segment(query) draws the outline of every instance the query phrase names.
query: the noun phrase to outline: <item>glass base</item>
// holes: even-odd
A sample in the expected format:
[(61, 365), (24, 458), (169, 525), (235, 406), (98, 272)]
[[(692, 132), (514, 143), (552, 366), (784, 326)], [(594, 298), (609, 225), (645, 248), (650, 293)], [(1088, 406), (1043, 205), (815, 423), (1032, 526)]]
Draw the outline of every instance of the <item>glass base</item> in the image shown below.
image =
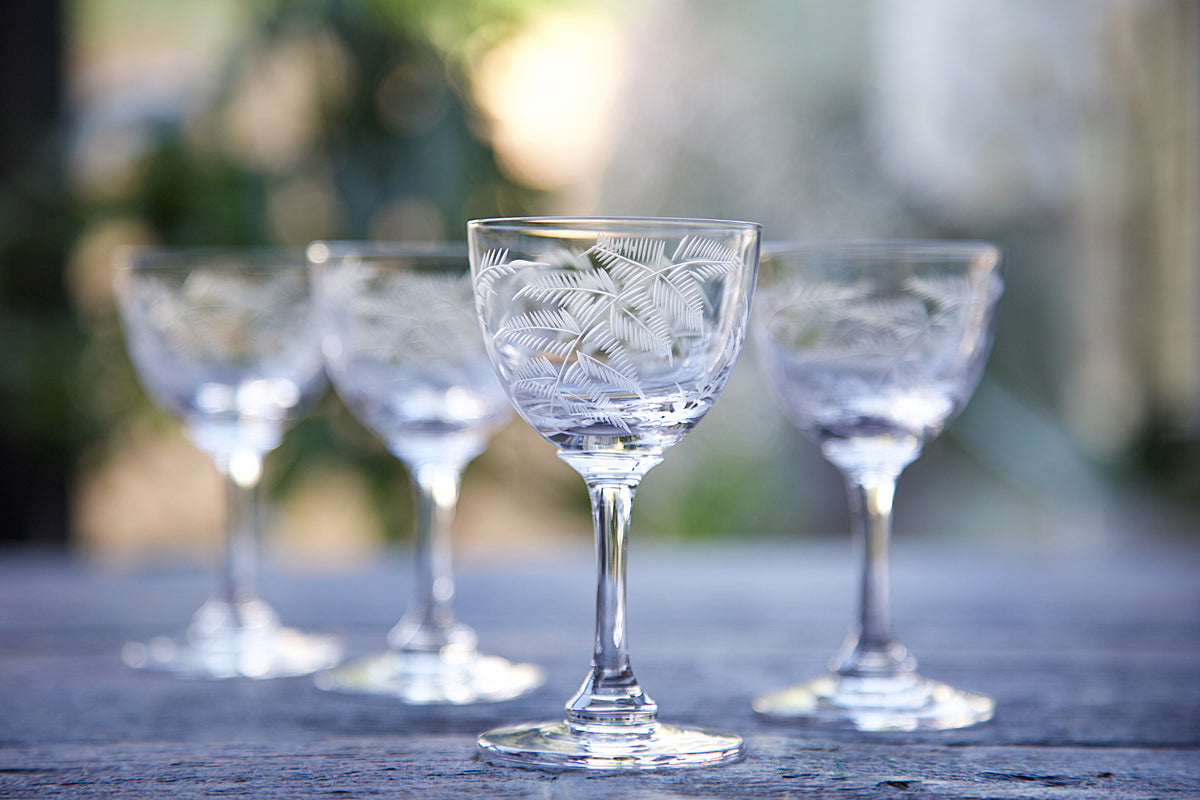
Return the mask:
[(341, 647), (334, 637), (304, 633), (288, 628), (276, 628), (268, 631), (246, 631), (238, 635), (221, 637), (214, 641), (181, 641), (164, 636), (156, 637), (146, 642), (127, 642), (122, 649), (122, 661), (133, 668), (175, 673), (183, 677), (206, 679), (223, 679), (240, 677), (262, 679), (305, 675), (333, 667), (341, 658)]
[(928, 680), (912, 672), (892, 677), (852, 677), (832, 674), (757, 698), (753, 703), (754, 710), (766, 716), (803, 721), (865, 731), (894, 731), (939, 730), (966, 727), (992, 719), (995, 702), (989, 697), (960, 690), (943, 683)]
[(541, 669), (531, 664), (511, 662), (501, 657), (476, 654), (462, 660), (451, 660), (435, 653), (384, 653), (366, 657), (334, 669), (320, 673), (315, 678), (316, 685), (323, 690), (343, 693), (381, 695), (392, 697), (410, 704), (464, 704), (510, 700), (533, 690), (543, 683), (544, 675)]
[(497, 729), (481, 734), (477, 741), (482, 757), (493, 764), (548, 770), (629, 770), (646, 771), (706, 767), (735, 762), (744, 757), (744, 745), (741, 737), (700, 728), (674, 726), (655, 722), (612, 733), (581, 730), (562, 721)]

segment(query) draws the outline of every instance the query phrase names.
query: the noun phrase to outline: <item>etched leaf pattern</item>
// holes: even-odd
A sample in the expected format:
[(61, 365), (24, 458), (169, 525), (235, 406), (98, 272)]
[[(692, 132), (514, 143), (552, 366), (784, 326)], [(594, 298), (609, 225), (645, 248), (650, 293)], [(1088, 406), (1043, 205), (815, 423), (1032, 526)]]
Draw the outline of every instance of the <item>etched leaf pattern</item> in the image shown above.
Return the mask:
[[(616, 397), (644, 397), (641, 365), (675, 362), (687, 348), (687, 339), (703, 335), (705, 317), (714, 310), (706, 286), (743, 268), (741, 258), (720, 242), (697, 236), (685, 237), (670, 254), (664, 240), (639, 237), (602, 236), (587, 250), (561, 250), (546, 254), (539, 261), (509, 260), (507, 250), (487, 251), (474, 279), (479, 306), (498, 352), (514, 354), (509, 384), (515, 394), (525, 393), (550, 401), (557, 411), (573, 417), (576, 424), (604, 423), (629, 432)], [(523, 270), (523, 285), (514, 293), (511, 313), (501, 319), (489, 319), (491, 299), (497, 283)], [(687, 391), (706, 390), (708, 375)]]
[(451, 365), (474, 364), (484, 355), (476, 318), (472, 312), (470, 276), (438, 273), (406, 272), (376, 273), (349, 262), (344, 268), (330, 271), (324, 287), (331, 301), (328, 305), (347, 322), (338, 326), (346, 340), (345, 348), (360, 358), (399, 365)]
[(901, 292), (880, 296), (869, 283), (845, 284), (817, 282), (794, 282), (772, 296), (770, 303), (774, 309), (787, 309), (786, 313), (774, 315), (770, 330), (773, 338), (788, 345), (798, 357), (825, 360), (839, 359), (876, 360), (885, 379), (916, 382), (926, 373), (973, 350), (973, 343), (960, 341), (962, 335), (979, 327), (967, 324), (968, 315), (986, 306), (987, 296), (968, 276), (911, 276), (902, 283)]
[(158, 279), (143, 273), (130, 287), (131, 301), (170, 350), (190, 360), (223, 364), (260, 362), (264, 355), (284, 351), (288, 340), (305, 322), (308, 314), (307, 289), (302, 281), (283, 276), (265, 280), (214, 271), (197, 271), (188, 276), (181, 286), (172, 279)]

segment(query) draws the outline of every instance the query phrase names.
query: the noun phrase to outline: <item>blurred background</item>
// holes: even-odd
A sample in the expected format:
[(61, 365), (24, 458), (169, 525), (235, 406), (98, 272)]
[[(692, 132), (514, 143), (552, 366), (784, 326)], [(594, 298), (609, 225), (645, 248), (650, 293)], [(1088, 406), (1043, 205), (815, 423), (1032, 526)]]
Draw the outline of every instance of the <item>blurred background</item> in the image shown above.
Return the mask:
[[(1031, 550), (1108, 548), (1200, 536), (1200, 4), (1190, 0), (362, 0), (0, 0), (0, 536), (10, 548), (56, 547), (109, 564), (210, 558), (221, 530), (221, 487), (208, 459), (143, 395), (126, 357), (110, 291), (110, 255), (120, 244), (302, 244), (315, 238), (462, 239), (470, 217), (540, 213), (698, 216), (759, 220), (768, 239), (896, 236), (988, 238), (1005, 248), (1007, 285), (988, 373), (964, 415), (901, 478), (896, 536)], [(845, 536), (846, 501), (838, 474), (784, 421), (757, 367), (752, 341), (714, 412), (646, 478), (635, 506), (635, 536), (662, 539)], [(267, 460), (268, 544), (276, 558), (295, 565), (351, 566), (410, 536), (410, 497), (404, 469), (328, 395)], [(583, 483), (519, 420), (503, 429), (466, 475), (457, 533), (459, 551), (486, 557), (592, 546)]]

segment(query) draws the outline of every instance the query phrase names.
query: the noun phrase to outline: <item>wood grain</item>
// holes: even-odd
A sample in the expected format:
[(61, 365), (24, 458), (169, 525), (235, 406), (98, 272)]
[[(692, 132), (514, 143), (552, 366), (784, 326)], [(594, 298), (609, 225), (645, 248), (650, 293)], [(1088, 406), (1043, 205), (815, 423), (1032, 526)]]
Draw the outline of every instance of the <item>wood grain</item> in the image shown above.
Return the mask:
[[(198, 568), (108, 572), (60, 557), (0, 555), (0, 798), (62, 797), (779, 798), (825, 795), (843, 798), (1200, 798), (1200, 549), (1177, 546), (1088, 559), (916, 546), (898, 547), (893, 579), (896, 630), (920, 658), (925, 673), (996, 697), (997, 718), (977, 728), (937, 733), (865, 735), (807, 728), (758, 718), (748, 709), (751, 697), (819, 672), (851, 620), (849, 551), (836, 543), (757, 543), (700, 548), (636, 547), (631, 562), (630, 605), (633, 660), (641, 681), (660, 704), (663, 718), (734, 730), (747, 738), (747, 759), (724, 769), (604, 776), (500, 769), (477, 760), (473, 737), (488, 726), (556, 716), (583, 676), (590, 653), (592, 567), (587, 552), (530, 562), (460, 564), (460, 616), (475, 626), (488, 650), (541, 663), (550, 675), (547, 686), (527, 698), (502, 704), (447, 709), (406, 707), (386, 700), (321, 693), (307, 680), (201, 682), (129, 670), (116, 657), (124, 640), (178, 630), (207, 593), (208, 577)], [(344, 574), (267, 573), (262, 590), (289, 624), (337, 632), (354, 652), (374, 650), (403, 609), (409, 583), (408, 564), (399, 558)]]

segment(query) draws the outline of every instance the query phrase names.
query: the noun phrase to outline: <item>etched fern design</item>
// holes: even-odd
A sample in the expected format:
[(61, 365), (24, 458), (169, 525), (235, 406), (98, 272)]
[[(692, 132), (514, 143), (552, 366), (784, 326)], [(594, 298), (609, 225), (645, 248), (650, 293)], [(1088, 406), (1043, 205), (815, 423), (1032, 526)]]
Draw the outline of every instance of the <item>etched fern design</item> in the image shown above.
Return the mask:
[[(542, 261), (509, 260), (507, 250), (486, 252), (475, 279), (476, 293), (496, 351), (515, 353), (508, 381), (514, 394), (525, 393), (549, 401), (556, 410), (576, 418), (575, 423), (601, 422), (630, 432), (617, 401), (621, 396), (644, 398), (642, 366), (675, 362), (688, 348), (688, 340), (703, 336), (706, 315), (711, 315), (714, 306), (705, 286), (736, 272), (744, 266), (739, 256), (721, 243), (701, 236), (685, 237), (669, 255), (666, 242), (651, 238), (600, 236), (592, 247), (582, 251), (562, 250), (544, 255)], [(521, 271), (523, 285), (512, 294), (512, 312), (500, 320), (487, 319), (499, 282)], [(692, 388), (703, 391), (703, 382)]]
[(882, 380), (900, 381), (917, 380), (921, 377), (913, 373), (939, 369), (938, 361), (961, 358), (958, 354), (972, 351), (973, 343), (960, 341), (960, 336), (981, 326), (967, 324), (967, 316), (987, 304), (987, 296), (966, 276), (911, 276), (902, 283), (901, 292), (880, 296), (868, 282), (845, 284), (818, 282), (793, 282), (774, 296), (770, 306), (787, 312), (775, 315), (770, 326), (772, 338), (784, 344), (800, 358), (826, 359), (852, 359), (860, 363), (876, 360)]
[(183, 357), (204, 362), (219, 363), (261, 362), (264, 356), (284, 350), (288, 339), (303, 323), (307, 315), (306, 288), (300, 280), (291, 281), (286, 277), (262, 280), (214, 271), (197, 271), (188, 276), (182, 285), (175, 285), (173, 280), (139, 276), (132, 289), (133, 301), (170, 349)]
[(325, 287), (333, 313), (346, 321), (338, 327), (346, 341), (344, 346), (358, 358), (391, 364), (417, 366), (430, 365), (442, 370), (449, 365), (474, 364), (484, 357), (477, 321), (471, 310), (471, 287), (469, 274), (458, 275), (437, 273), (401, 272), (380, 274), (350, 266), (330, 272)]

